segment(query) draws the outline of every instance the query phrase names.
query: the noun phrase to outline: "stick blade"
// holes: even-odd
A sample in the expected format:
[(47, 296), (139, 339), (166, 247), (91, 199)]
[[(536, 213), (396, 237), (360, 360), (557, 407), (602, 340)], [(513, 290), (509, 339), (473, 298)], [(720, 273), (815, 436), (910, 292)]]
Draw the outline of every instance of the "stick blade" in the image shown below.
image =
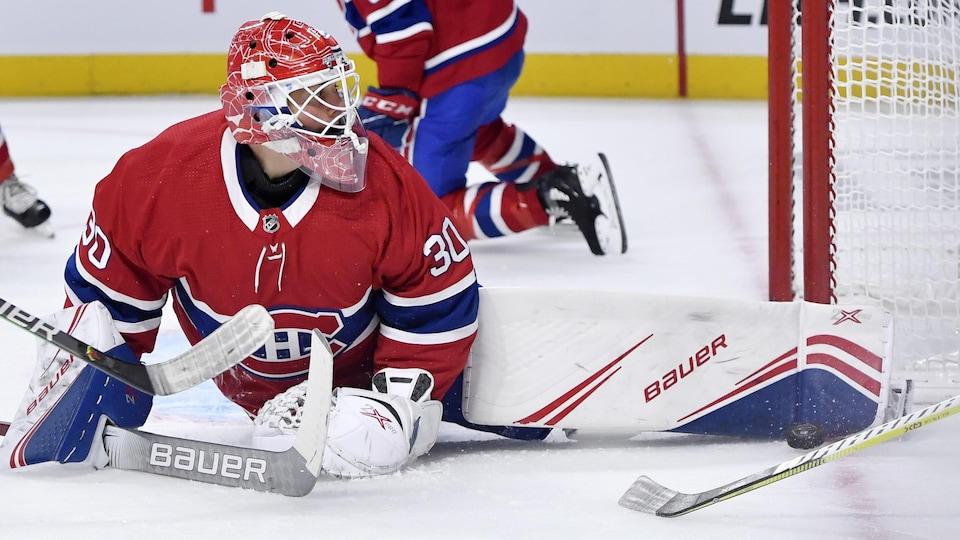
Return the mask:
[(168, 395), (188, 389), (214, 377), (232, 367), (257, 350), (266, 340), (274, 328), (274, 321), (266, 309), (259, 305), (251, 305), (242, 309), (233, 317), (225, 322), (215, 331), (181, 355), (157, 364), (146, 365), (146, 369), (155, 391), (155, 395)]
[(327, 428), (327, 421), (331, 406), (333, 359), (333, 354), (328, 342), (320, 331), (314, 329), (312, 339), (306, 401), (301, 412), (302, 419), (292, 448), (304, 458), (307, 470), (315, 477), (320, 476), (323, 454), (326, 446)]
[(662, 513), (675, 498), (683, 494), (662, 485), (647, 476), (640, 476), (622, 496), (617, 503), (628, 509), (650, 514), (661, 515), (667, 515)]

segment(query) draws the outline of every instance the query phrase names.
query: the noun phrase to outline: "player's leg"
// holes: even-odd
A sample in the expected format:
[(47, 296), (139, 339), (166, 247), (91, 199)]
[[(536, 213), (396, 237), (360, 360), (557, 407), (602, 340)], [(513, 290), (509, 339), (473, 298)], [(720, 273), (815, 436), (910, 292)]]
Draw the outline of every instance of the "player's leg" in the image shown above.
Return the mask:
[(472, 159), (486, 168), (499, 180), (445, 193), (443, 199), (457, 219), (460, 231), (471, 238), (497, 237), (549, 224), (553, 220), (571, 220), (577, 225), (594, 254), (625, 251), (626, 241), (615, 191), (606, 166), (596, 168), (595, 174), (576, 166), (558, 166), (531, 135), (503, 120), (500, 115), (506, 106), (509, 91), (519, 77), (524, 57), (521, 51), (499, 70), (469, 83), (477, 95), (465, 103), (485, 103), (484, 116), (489, 120), (477, 128)]
[(3, 208), (4, 213), (14, 219), (24, 227), (29, 228), (37, 227), (48, 220), (51, 213), (49, 207), (37, 197), (36, 192), (32, 187), (22, 182), (16, 177), (12, 160), (1, 127), (0, 129), (0, 204)]
[[(122, 427), (137, 427), (143, 424), (152, 406), (152, 397), (107, 376), (49, 343), (43, 343), (38, 349), (36, 369), (15, 417), (0, 447), (0, 460), (4, 467), (15, 468), (50, 461), (65, 463), (81, 462), (100, 467), (106, 465), (107, 458), (103, 450), (103, 431), (107, 421)], [(113, 356), (134, 363), (136, 359), (117, 331), (108, 311), (99, 301), (62, 310), (50, 318), (54, 326)]]
[[(490, 130), (482, 128), (497, 120), (506, 103), (509, 90), (519, 73), (523, 54), (519, 54), (503, 68), (482, 77), (462, 83), (421, 103), (421, 116), (415, 120), (408, 133), (408, 142), (405, 147), (407, 157), (451, 210), (459, 231), (468, 238), (499, 237), (549, 223), (549, 219), (538, 200), (535, 192), (517, 190), (512, 182), (491, 182), (467, 188), (466, 173), (469, 162), (473, 160), (478, 135), (489, 138)], [(504, 175), (515, 173), (504, 171)]]
[[(621, 238), (622, 220), (615, 191), (605, 163), (595, 168), (593, 173), (586, 168), (573, 165), (557, 165), (533, 138), (521, 129), (498, 119), (480, 128), (473, 159), (482, 164), (505, 185), (505, 193), (517, 192), (514, 196), (503, 198), (510, 201), (522, 198), (523, 215), (543, 215), (558, 221), (570, 220), (577, 225), (594, 254), (625, 251), (625, 238)], [(531, 224), (524, 224), (523, 229), (548, 223), (544, 220)], [(529, 209), (529, 204), (534, 204), (537, 208)]]

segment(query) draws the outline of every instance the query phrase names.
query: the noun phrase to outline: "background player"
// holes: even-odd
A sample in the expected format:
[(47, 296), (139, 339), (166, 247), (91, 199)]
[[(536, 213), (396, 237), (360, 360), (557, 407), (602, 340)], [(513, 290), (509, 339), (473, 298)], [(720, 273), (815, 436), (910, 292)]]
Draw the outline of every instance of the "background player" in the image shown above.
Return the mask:
[[(266, 306), (276, 322), (276, 332), (260, 351), (214, 380), (224, 395), (256, 417), (259, 436), (284, 434), (290, 402), (295, 402), (307, 373), (311, 329), (325, 333), (335, 355), (336, 403), (330, 417), (324, 468), (330, 474), (354, 476), (394, 471), (432, 446), (440, 423), (439, 401), (463, 369), (476, 329), (478, 290), (470, 253), (445, 208), (411, 166), (375, 135), (367, 139), (355, 113), (360, 94), (355, 68), (332, 37), (301, 22), (273, 13), (242, 25), (229, 45), (227, 82), (221, 89), (222, 109), (176, 124), (143, 146), (127, 152), (97, 186), (85, 232), (65, 268), (69, 307), (55, 321), (85, 341), (134, 362), (154, 346), (163, 306), (169, 294), (188, 341), (195, 343), (248, 303)], [(106, 463), (99, 441), (106, 419), (121, 426), (142, 426), (151, 408), (150, 398), (77, 363), (50, 347), (42, 347), (36, 374), (2, 448), (11, 467), (49, 461)], [(121, 437), (105, 442), (115, 453)]]
[[(509, 92), (521, 73), (527, 20), (512, 0), (420, 0), (385, 2), (374, 0), (338, 1), (364, 52), (376, 62), (380, 87), (369, 87), (359, 112), (367, 129), (381, 135), (412, 163), (451, 210), (459, 229), (468, 239), (504, 236), (570, 218), (577, 224), (594, 255), (626, 251), (626, 242), (619, 207), (606, 164), (592, 175), (576, 167), (556, 164), (530, 135), (501, 118)], [(498, 180), (467, 188), (466, 171), (471, 160), (481, 163)]]
[(51, 212), (48, 206), (38, 198), (34, 189), (18, 179), (15, 173), (14, 167), (2, 129), (0, 127), (0, 202), (6, 215), (14, 219), (24, 227), (30, 229), (32, 228), (47, 236), (52, 236), (53, 232), (48, 222)]

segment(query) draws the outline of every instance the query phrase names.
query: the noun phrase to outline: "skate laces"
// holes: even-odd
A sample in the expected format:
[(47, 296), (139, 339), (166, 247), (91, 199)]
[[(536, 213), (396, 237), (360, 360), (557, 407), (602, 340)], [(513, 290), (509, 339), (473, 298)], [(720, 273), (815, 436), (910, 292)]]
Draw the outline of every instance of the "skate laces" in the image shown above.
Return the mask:
[(302, 416), (301, 411), (305, 404), (306, 390), (306, 381), (292, 387), (268, 401), (261, 408), (253, 422), (257, 425), (276, 429), (282, 432), (294, 431), (299, 428)]
[(7, 210), (16, 214), (21, 214), (25, 212), (35, 204), (38, 199), (35, 189), (19, 180), (16, 176), (12, 176), (0, 184), (0, 201)]
[(589, 212), (596, 204), (593, 192), (595, 188), (595, 182), (584, 186), (583, 179), (590, 177), (589, 171), (578, 166), (568, 165), (562, 165), (543, 176), (541, 180), (541, 196), (544, 207), (550, 217), (557, 221), (571, 219), (575, 220), (575, 214), (579, 214), (585, 211)]

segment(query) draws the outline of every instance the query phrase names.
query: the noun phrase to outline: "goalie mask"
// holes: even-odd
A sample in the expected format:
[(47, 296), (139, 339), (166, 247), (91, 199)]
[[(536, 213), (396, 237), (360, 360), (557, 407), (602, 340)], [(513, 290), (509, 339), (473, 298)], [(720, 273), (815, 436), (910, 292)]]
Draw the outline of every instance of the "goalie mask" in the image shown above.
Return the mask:
[(223, 109), (237, 143), (261, 144), (292, 159), (314, 180), (340, 191), (352, 193), (362, 190), (365, 184), (365, 171), (368, 143), (361, 123), (357, 121), (357, 107), (360, 97), (359, 79), (353, 62), (345, 57), (334, 37), (272, 11), (260, 20), (244, 23), (233, 38), (228, 55), (227, 80), (220, 90)]

